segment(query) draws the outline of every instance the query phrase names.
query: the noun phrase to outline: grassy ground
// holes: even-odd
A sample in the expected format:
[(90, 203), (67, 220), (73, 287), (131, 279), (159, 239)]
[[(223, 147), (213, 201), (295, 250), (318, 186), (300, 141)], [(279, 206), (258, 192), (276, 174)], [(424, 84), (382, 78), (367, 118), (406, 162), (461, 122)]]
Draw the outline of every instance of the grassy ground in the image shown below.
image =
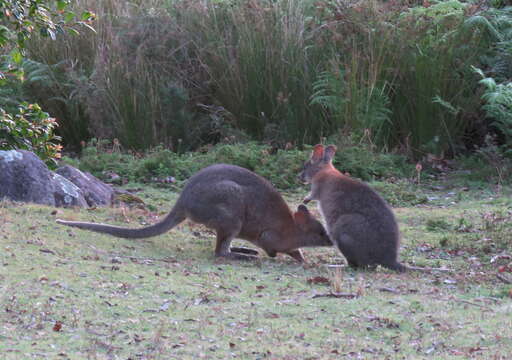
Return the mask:
[[(403, 235), (401, 258), (407, 264), (450, 268), (453, 272), (398, 274), (381, 269), (375, 271), (331, 270), (325, 264), (343, 264), (343, 257), (334, 249), (310, 249), (305, 251), (308, 264), (300, 265), (287, 257), (264, 258), (255, 263), (221, 262), (213, 258), (213, 234), (203, 227), (186, 223), (164, 235), (143, 241), (123, 240), (57, 225), (54, 218), (90, 220), (135, 226), (151, 222), (169, 209), (178, 194), (163, 190), (146, 189), (138, 193), (154, 211), (135, 209), (57, 210), (43, 206), (0, 203), (0, 350), (4, 359), (198, 359), (341, 359), (468, 359), (509, 359), (512, 355), (512, 286), (505, 282), (511, 278), (512, 201), (510, 188), (502, 188), (498, 195), (493, 189), (435, 186), (416, 188), (416, 193), (429, 200), (420, 204), (395, 208)], [(296, 206), (303, 194), (287, 194), (287, 201)], [(346, 298), (327, 297), (334, 289), (350, 296)]]

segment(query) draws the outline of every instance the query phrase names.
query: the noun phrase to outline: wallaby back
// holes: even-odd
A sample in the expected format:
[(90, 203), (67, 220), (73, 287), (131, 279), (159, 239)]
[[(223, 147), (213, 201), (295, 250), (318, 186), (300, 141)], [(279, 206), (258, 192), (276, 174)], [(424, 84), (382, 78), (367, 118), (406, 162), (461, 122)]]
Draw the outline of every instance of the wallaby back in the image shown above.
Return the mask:
[(311, 158), (305, 164), (300, 176), (303, 181), (312, 184), (311, 193), (305, 198), (305, 202), (312, 200), (318, 200), (320, 210), (325, 219), (330, 237), (346, 258), (350, 266), (356, 267), (381, 265), (397, 271), (403, 271), (407, 268), (397, 261), (400, 238), (399, 228), (392, 210), (382, 197), (367, 185), (361, 182), (344, 175), (334, 168), (331, 162), (337, 148), (331, 145), (325, 148), (321, 145), (316, 145)]
[[(247, 240), (264, 249), (272, 257), (278, 252), (286, 253), (300, 261), (304, 260), (299, 249), (305, 246), (328, 246), (332, 245), (323, 226), (309, 212), (305, 206), (301, 205), (296, 213), (292, 213), (282, 197), (268, 181), (249, 170), (234, 165), (218, 164), (203, 169), (189, 179), (173, 208), (167, 216), (158, 223), (144, 228), (132, 229), (102, 224), (56, 220), (59, 223), (80, 228), (127, 238), (138, 238), (154, 236), (166, 232), (187, 218), (195, 222), (203, 224), (217, 232), (217, 240), (215, 254), (220, 256), (246, 259), (247, 255), (255, 252), (244, 248), (230, 248), (231, 241), (236, 237)], [(238, 254), (232, 254), (235, 249)]]

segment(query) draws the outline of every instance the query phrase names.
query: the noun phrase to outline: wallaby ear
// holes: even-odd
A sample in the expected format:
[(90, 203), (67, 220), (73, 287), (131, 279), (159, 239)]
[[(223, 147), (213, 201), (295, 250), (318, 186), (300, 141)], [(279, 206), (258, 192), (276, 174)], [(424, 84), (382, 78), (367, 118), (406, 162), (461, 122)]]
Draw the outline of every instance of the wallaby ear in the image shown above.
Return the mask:
[(295, 223), (300, 226), (306, 224), (307, 220), (307, 215), (303, 212), (299, 210), (300, 211), (297, 211), (293, 214), (294, 220)]
[(304, 204), (300, 204), (298, 207), (298, 212), (300, 212), (304, 214), (305, 215), (310, 215), (310, 213), (308, 209)]
[(332, 145), (330, 145), (325, 148), (325, 149), (323, 157), (323, 161), (327, 163), (331, 163), (335, 154), (336, 150), (337, 150), (336, 146)]
[(294, 220), (297, 225), (305, 225), (308, 221), (310, 215), (309, 211), (306, 206), (301, 204), (302, 205), (299, 205), (298, 209), (294, 214)]
[(312, 153), (311, 158), (314, 161), (319, 161), (323, 158), (324, 154), (324, 147), (322, 144), (319, 144), (315, 145)]

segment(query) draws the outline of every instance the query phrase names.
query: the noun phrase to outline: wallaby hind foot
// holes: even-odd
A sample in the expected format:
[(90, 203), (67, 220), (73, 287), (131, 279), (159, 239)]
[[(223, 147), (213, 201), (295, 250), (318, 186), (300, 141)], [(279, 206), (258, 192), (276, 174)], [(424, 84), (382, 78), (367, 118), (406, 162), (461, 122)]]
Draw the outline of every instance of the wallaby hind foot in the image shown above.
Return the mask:
[(247, 261), (253, 261), (258, 260), (261, 258), (258, 256), (252, 255), (235, 252), (231, 252), (226, 254), (220, 255), (215, 255), (216, 261), (228, 260)]
[(252, 255), (259, 255), (259, 253), (257, 250), (245, 247), (231, 247), (230, 250), (231, 253), (238, 253)]

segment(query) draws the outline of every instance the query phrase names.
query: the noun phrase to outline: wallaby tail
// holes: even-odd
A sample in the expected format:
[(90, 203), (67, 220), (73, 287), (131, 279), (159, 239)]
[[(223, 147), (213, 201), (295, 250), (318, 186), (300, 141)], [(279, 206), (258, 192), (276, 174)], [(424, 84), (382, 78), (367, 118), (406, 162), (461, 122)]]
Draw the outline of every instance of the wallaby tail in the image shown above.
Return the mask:
[(390, 265), (383, 265), (386, 267), (392, 270), (402, 273), (408, 271), (432, 272), (451, 272), (451, 270), (446, 268), (442, 268), (422, 267), (418, 267), (414, 266), (404, 265), (398, 262), (394, 263), (396, 264)]
[(409, 267), (400, 263), (397, 261), (393, 264), (383, 264), (383, 266), (388, 268), (388, 269), (396, 271), (400, 273), (405, 272), (410, 269), (409, 268)]
[(126, 238), (145, 238), (159, 235), (171, 229), (180, 223), (185, 220), (186, 216), (182, 210), (178, 206), (174, 206), (174, 208), (161, 220), (157, 223), (143, 228), (127, 228), (98, 223), (80, 222), (68, 221), (57, 219), (57, 223), (79, 228), (112, 235), (117, 237)]

